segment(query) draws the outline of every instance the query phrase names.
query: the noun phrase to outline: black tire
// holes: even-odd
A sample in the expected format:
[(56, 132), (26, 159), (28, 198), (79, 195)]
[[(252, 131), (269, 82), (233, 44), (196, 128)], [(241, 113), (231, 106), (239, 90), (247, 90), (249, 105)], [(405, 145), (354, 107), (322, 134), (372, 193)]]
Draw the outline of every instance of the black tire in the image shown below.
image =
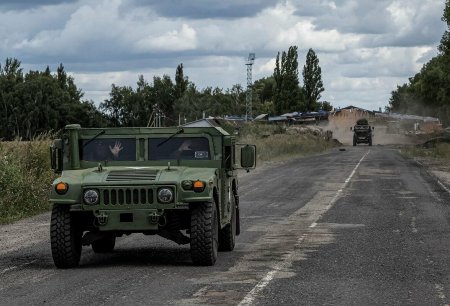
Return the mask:
[(191, 258), (195, 265), (210, 266), (214, 265), (217, 259), (218, 247), (218, 216), (215, 204), (207, 202), (209, 203), (199, 203), (191, 208), (191, 222), (190, 245)]
[(236, 230), (236, 208), (234, 195), (232, 195), (231, 211), (232, 213), (231, 219), (229, 224), (227, 224), (224, 228), (219, 231), (219, 251), (231, 251), (233, 250), (235, 246)]
[(356, 146), (357, 144), (357, 142), (355, 138), (353, 138), (353, 146)]
[(114, 235), (109, 235), (105, 237), (104, 237), (93, 242), (92, 243), (92, 248), (95, 253), (108, 253), (113, 251), (115, 246), (116, 238)]
[(372, 138), (369, 138), (369, 146), (372, 146)]
[(81, 245), (82, 231), (77, 226), (74, 220), (74, 218), (70, 211), (70, 206), (66, 205), (62, 205), (54, 204), (52, 212), (50, 229), (51, 247), (52, 255), (55, 266), (62, 269), (71, 268), (78, 266), (80, 260), (82, 244)]

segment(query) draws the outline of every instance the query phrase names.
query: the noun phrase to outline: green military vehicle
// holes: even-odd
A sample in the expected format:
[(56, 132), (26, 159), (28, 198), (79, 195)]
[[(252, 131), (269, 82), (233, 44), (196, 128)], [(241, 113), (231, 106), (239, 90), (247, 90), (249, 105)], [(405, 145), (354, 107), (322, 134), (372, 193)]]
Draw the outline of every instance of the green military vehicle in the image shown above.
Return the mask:
[(372, 132), (375, 128), (370, 126), (367, 119), (363, 118), (364, 119), (358, 119), (356, 125), (352, 128), (351, 126), (350, 129), (354, 132), (353, 135), (353, 146), (355, 146), (360, 143), (366, 143), (370, 146), (372, 146), (372, 140), (373, 136)]
[[(52, 169), (62, 175), (53, 182), (50, 200), (53, 205), (50, 236), (53, 260), (57, 268), (70, 268), (79, 265), (82, 246), (91, 245), (94, 252), (101, 253), (114, 251), (116, 237), (133, 233), (156, 234), (180, 244), (190, 244), (192, 262), (197, 265), (214, 265), (219, 250), (232, 251), (235, 245), (235, 237), (240, 231), (238, 186), (237, 169), (242, 168), (249, 170), (255, 167), (256, 146), (237, 144), (234, 136), (219, 127), (127, 128), (106, 128), (102, 129), (82, 128), (78, 125), (68, 125), (65, 129), (63, 138), (55, 140), (50, 150)], [(236, 163), (236, 147), (240, 149), (240, 167)]]

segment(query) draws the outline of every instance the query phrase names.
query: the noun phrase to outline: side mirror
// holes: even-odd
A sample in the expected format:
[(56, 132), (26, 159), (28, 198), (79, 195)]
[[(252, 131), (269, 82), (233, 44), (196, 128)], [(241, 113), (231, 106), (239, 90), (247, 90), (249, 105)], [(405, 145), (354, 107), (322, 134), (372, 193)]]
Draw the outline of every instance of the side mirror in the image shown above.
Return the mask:
[(61, 173), (63, 169), (63, 156), (62, 152), (63, 146), (63, 140), (61, 139), (56, 139), (50, 148), (50, 152), (51, 168), (55, 173)]
[(256, 166), (256, 146), (254, 145), (246, 145), (241, 148), (241, 167), (247, 169), (245, 170), (249, 171), (249, 169), (254, 169)]
[(374, 126), (372, 126), (372, 130), (374, 130)]

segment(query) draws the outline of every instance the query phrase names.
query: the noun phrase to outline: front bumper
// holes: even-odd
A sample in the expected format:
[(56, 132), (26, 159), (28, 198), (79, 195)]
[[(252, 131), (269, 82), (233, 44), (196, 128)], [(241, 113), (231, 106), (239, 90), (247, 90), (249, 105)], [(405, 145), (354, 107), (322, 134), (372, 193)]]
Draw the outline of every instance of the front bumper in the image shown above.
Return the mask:
[(101, 210), (94, 212), (95, 220), (96, 225), (100, 231), (147, 231), (158, 230), (164, 211), (153, 209), (139, 209), (137, 210)]

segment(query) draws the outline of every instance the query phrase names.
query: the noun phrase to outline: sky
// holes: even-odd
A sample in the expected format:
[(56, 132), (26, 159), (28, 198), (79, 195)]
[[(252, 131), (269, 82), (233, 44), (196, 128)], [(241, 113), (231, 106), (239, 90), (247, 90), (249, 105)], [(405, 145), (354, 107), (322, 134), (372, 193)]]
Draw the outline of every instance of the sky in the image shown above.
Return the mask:
[(74, 77), (76, 85), (84, 92), (84, 99), (93, 100), (97, 105), (109, 97), (111, 85), (135, 87), (140, 74), (150, 83), (154, 76), (169, 75), (174, 81), (177, 64), (183, 63), (185, 76), (200, 89), (208, 87), (227, 89), (236, 84), (246, 87), (247, 81), (246, 64), (249, 52), (257, 54), (253, 66), (253, 80), (272, 76), (276, 55), (294, 45), (298, 47), (299, 79), (302, 86), (302, 71), (308, 50), (312, 48), (318, 56), (325, 90), (320, 101), (327, 101), (336, 107), (355, 106), (371, 110), (385, 109), (392, 91), (416, 74), (424, 64), (437, 54), (437, 47), (446, 28), (445, 22), (441, 21), (445, 0), (314, 0), (310, 1), (298, 0), (279, 1), (267, 0), (95, 0), (0, 0), (0, 62), (2, 66), (8, 56), (21, 60), (23, 71), (44, 70), (48, 65), (53, 72), (62, 62), (66, 71)]

